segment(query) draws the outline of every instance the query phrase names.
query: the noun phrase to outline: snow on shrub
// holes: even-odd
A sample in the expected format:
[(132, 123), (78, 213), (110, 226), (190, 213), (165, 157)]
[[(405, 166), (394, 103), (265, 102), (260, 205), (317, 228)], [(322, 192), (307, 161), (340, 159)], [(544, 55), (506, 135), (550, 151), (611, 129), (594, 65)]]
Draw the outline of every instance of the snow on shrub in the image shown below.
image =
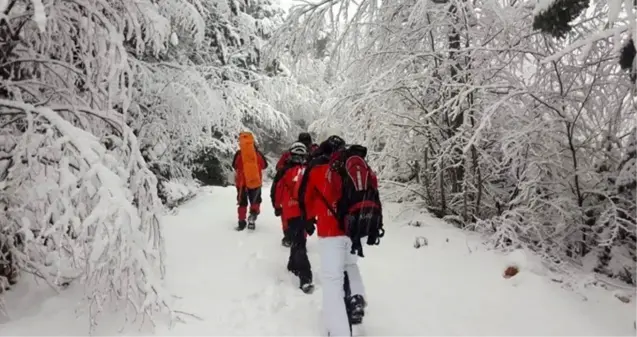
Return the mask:
[(198, 190), (200, 188), (200, 184), (193, 180), (185, 179), (174, 179), (163, 182), (163, 187), (165, 191), (167, 198), (167, 205), (174, 205), (181, 200), (189, 198), (195, 194)]
[[(164, 273), (163, 258), (163, 241), (157, 216), (161, 211), (161, 205), (157, 196), (155, 177), (147, 168), (136, 145), (136, 139), (131, 130), (122, 125), (116, 130), (125, 136), (120, 139), (113, 137), (107, 146), (91, 133), (76, 127), (61, 117), (61, 112), (44, 107), (0, 99), (0, 106), (11, 108), (15, 115), (24, 121), (26, 130), (21, 134), (3, 135), (2, 154), (10, 159), (5, 163), (0, 198), (5, 210), (0, 216), (2, 234), (9, 238), (8, 248), (14, 262), (20, 269), (43, 279), (55, 290), (75, 281), (83, 285), (90, 308), (92, 326), (106, 302), (134, 306), (136, 313), (149, 317), (157, 311), (170, 312), (161, 282)], [(116, 126), (118, 121), (105, 114), (100, 115)]]
[[(632, 44), (636, 29), (634, 6), (622, 6), (622, 0), (599, 3), (582, 12), (578, 1), (543, 1), (537, 13), (532, 6), (515, 6), (493, 1), (463, 2), (436, 1), (440, 6), (426, 1), (386, 1), (378, 6), (353, 6), (353, 0), (301, 4), (293, 9), (275, 42), (295, 55), (313, 54), (322, 32), (330, 32), (326, 42), (330, 55), (329, 72), (340, 80), (320, 107), (327, 115), (313, 124), (323, 129), (345, 126), (346, 141), (367, 145), (369, 160), (383, 182), (403, 187), (401, 193), (392, 194), (393, 200), (408, 201), (407, 194), (418, 197), (432, 214), (452, 221), (458, 226), (491, 236), (491, 246), (504, 249), (523, 247), (535, 252), (555, 269), (565, 269), (567, 264), (579, 268), (587, 255), (594, 254), (594, 271), (635, 285), (637, 276), (636, 234), (637, 186), (634, 85), (617, 64), (618, 49)], [(563, 42), (534, 33), (534, 17), (557, 18), (556, 13), (570, 11), (563, 4), (571, 4), (570, 13), (578, 15), (577, 23), (553, 22), (574, 30)], [(634, 57), (625, 57), (622, 67), (635, 69)], [(500, 27), (489, 32), (480, 27)], [(355, 15), (348, 15), (349, 8), (356, 8)], [(340, 21), (343, 14), (351, 20)], [(336, 24), (344, 29), (330, 29)]]

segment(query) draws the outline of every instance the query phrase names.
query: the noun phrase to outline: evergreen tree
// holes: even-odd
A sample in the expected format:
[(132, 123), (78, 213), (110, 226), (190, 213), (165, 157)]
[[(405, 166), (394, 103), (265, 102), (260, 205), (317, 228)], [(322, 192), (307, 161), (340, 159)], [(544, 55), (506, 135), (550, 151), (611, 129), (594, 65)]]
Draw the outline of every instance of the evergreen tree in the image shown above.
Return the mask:
[(563, 38), (572, 28), (570, 23), (580, 15), (585, 10), (589, 7), (590, 0), (555, 0), (544, 10), (534, 17), (533, 25), (533, 29), (539, 30), (556, 38)]

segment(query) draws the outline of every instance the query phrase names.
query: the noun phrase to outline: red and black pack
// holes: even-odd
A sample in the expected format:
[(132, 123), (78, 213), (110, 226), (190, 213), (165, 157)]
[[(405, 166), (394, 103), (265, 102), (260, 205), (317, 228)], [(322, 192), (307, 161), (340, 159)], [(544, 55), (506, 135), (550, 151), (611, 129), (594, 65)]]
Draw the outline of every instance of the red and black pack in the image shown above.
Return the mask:
[(358, 256), (363, 256), (362, 251), (361, 238), (367, 237), (367, 245), (378, 245), (384, 234), (381, 203), (379, 194), (377, 177), (366, 161), (367, 148), (360, 145), (352, 145), (332, 154), (329, 164), (331, 170), (340, 181), (332, 181), (332, 186), (340, 189), (340, 197), (337, 203), (336, 213), (342, 229), (353, 241), (352, 254), (358, 252)]

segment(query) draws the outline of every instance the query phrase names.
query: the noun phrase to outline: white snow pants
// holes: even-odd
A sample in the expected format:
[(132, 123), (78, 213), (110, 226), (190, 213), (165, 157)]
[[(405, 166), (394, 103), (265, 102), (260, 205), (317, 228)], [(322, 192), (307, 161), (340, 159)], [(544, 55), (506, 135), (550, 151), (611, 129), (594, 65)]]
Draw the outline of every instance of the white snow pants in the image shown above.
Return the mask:
[(344, 272), (347, 272), (352, 296), (358, 294), (365, 298), (365, 292), (360, 271), (357, 264), (358, 256), (350, 253), (352, 243), (350, 238), (346, 236), (337, 236), (335, 237), (324, 237), (319, 239), (319, 249), (321, 264), (320, 276), (322, 284), (323, 296), (323, 320), (329, 336), (351, 336), (344, 299)]

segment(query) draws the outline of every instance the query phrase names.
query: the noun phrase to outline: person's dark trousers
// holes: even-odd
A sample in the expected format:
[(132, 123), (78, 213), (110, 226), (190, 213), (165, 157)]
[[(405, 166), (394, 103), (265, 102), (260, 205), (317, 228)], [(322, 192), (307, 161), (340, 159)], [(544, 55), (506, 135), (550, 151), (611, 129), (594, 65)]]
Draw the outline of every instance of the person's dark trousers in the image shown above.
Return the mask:
[(345, 270), (344, 275), (344, 297), (346, 309), (348, 316), (348, 320), (350, 327), (350, 335), (352, 332), (352, 325), (356, 325), (361, 324), (364, 315), (364, 311), (366, 304), (365, 300), (362, 296), (358, 294), (353, 296), (351, 294), (351, 290), (348, 273)]
[(301, 217), (297, 217), (288, 220), (288, 229), (290, 238), (292, 242), (290, 248), (290, 253), (288, 267), (295, 275), (299, 277), (300, 282), (300, 286), (305, 284), (312, 283), (312, 275), (311, 266), (307, 255), (306, 242), (306, 222)]
[(260, 212), (260, 205), (262, 201), (261, 194), (261, 188), (249, 189), (245, 187), (240, 187), (242, 188), (237, 188), (237, 193), (238, 209), (237, 209), (239, 221), (245, 221), (246, 219), (248, 208), (248, 203), (250, 206), (250, 214), (258, 215)]

